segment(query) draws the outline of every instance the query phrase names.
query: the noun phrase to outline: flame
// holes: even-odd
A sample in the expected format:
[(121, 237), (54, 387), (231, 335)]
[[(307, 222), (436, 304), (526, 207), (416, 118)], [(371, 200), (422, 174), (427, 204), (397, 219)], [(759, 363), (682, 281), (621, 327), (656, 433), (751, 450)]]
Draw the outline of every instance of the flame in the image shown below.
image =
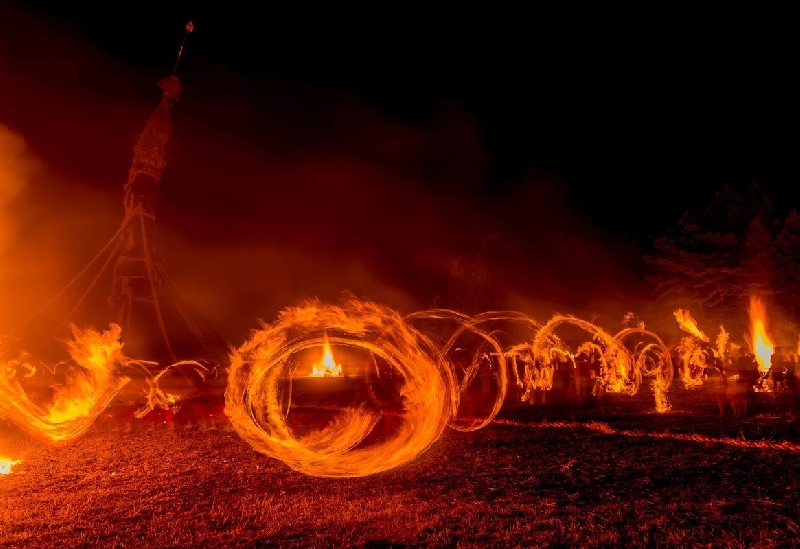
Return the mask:
[(336, 363), (333, 357), (330, 344), (326, 333), (324, 336), (324, 341), (323, 354), (320, 362), (315, 364), (312, 368), (312, 373), (306, 377), (343, 377), (343, 369), (341, 365)]
[(752, 352), (758, 362), (759, 370), (762, 374), (769, 370), (771, 357), (774, 349), (774, 344), (767, 334), (767, 323), (766, 307), (762, 300), (756, 297), (751, 297), (750, 302), (749, 310)]
[(102, 333), (89, 329), (81, 330), (73, 326), (73, 339), (66, 343), (72, 364), (59, 385), (55, 385), (52, 399), (49, 405), (43, 405), (32, 400), (19, 380), (18, 372), (23, 370), (28, 378), (35, 372), (35, 368), (24, 359), (0, 360), (0, 415), (6, 416), (25, 430), (50, 442), (56, 442), (73, 439), (83, 434), (121, 388), (130, 380), (119, 372), (125, 361), (120, 340), (121, 328), (113, 323), (110, 329)]
[(716, 353), (719, 358), (724, 359), (728, 356), (728, 352), (730, 337), (729, 333), (724, 329), (724, 326), (720, 325), (720, 332), (716, 339)]
[(2, 456), (0, 456), (0, 475), (7, 475), (11, 473), (12, 467), (20, 462), (16, 460)]
[[(342, 306), (326, 305), (316, 300), (283, 311), (276, 322), (254, 332), (250, 340), (231, 353), (225, 411), (237, 433), (256, 450), (280, 460), (295, 470), (314, 476), (329, 477), (361, 477), (389, 470), (408, 463), (430, 447), (440, 436), (452, 418), (458, 397), (455, 380), (444, 358), (430, 340), (395, 312), (377, 304), (351, 299)], [(370, 352), (393, 367), (402, 385), (399, 391), (403, 411), (395, 418), (399, 423), (392, 431), (392, 436), (373, 445), (359, 446), (381, 420), (382, 411), (363, 404), (343, 408), (326, 427), (298, 437), (288, 425), (282, 392), (284, 367), (291, 358), (304, 349), (323, 343), (318, 333), (335, 328), (347, 345)], [(298, 332), (305, 334), (305, 339), (289, 336)]]
[(699, 329), (695, 320), (691, 315), (688, 310), (682, 309), (677, 309), (673, 314), (680, 328), (704, 342), (709, 342), (709, 337)]

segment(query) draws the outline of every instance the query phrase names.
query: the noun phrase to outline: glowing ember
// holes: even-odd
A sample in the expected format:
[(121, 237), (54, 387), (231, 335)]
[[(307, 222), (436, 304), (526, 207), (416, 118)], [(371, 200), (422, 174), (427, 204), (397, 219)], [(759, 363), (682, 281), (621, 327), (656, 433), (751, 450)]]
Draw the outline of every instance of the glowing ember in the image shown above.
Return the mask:
[(19, 460), (14, 460), (6, 457), (0, 456), (0, 475), (6, 475), (10, 474), (13, 466), (21, 462), (17, 461)]
[(673, 314), (681, 329), (692, 335), (700, 340), (704, 342), (709, 342), (709, 337), (699, 329), (695, 320), (689, 312), (688, 310), (678, 309)]
[(765, 304), (758, 297), (751, 297), (749, 309), (750, 326), (751, 334), (750, 332), (752, 351), (758, 364), (759, 371), (763, 374), (769, 370), (771, 357), (775, 346), (767, 334), (767, 317)]
[(327, 334), (324, 335), (324, 343), (323, 354), (320, 362), (316, 364), (312, 367), (312, 372), (308, 377), (343, 377), (343, 370), (342, 366), (336, 363), (333, 356)]

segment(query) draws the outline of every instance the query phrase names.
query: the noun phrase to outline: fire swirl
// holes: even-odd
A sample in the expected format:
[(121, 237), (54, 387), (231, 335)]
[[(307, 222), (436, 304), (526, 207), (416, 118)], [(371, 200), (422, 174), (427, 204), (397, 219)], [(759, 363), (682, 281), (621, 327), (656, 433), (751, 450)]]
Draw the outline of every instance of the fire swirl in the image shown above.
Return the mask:
[[(0, 355), (0, 418), (6, 418), (32, 436), (49, 443), (67, 442), (84, 435), (119, 392), (132, 379), (125, 373), (134, 371), (145, 380), (148, 387), (140, 407), (135, 413), (136, 417), (142, 417), (155, 408), (167, 408), (174, 405), (177, 397), (163, 390), (159, 385), (159, 380), (173, 370), (189, 367), (202, 377), (206, 368), (197, 361), (187, 360), (172, 364), (153, 377), (149, 372), (158, 363), (128, 358), (124, 352), (120, 326), (112, 323), (107, 331), (72, 326), (72, 338), (64, 342), (70, 359), (48, 368), (50, 372), (39, 380), (39, 385), (48, 384), (43, 396), (41, 389), (30, 391), (25, 381), (38, 373), (29, 355), (23, 351), (12, 357), (6, 348)], [(19, 461), (0, 455), (0, 474), (8, 474)]]
[(121, 328), (113, 323), (108, 330), (101, 332), (89, 328), (85, 329), (73, 328), (73, 339), (65, 342), (71, 359), (61, 383), (54, 385), (53, 395), (45, 405), (27, 395), (20, 378), (35, 373), (35, 368), (25, 356), (0, 361), (0, 416), (6, 417), (32, 435), (50, 442), (59, 442), (74, 439), (84, 434), (129, 378), (121, 373), (128, 361), (122, 351), (123, 345), (120, 341)]
[[(605, 391), (631, 395), (637, 394), (643, 378), (653, 378), (658, 412), (670, 409), (666, 394), (672, 379), (672, 367), (664, 341), (642, 327), (624, 329), (613, 336), (592, 323), (569, 315), (556, 315), (544, 324), (515, 311), (488, 312), (472, 317), (447, 309), (422, 310), (403, 317), (384, 306), (350, 297), (341, 305), (325, 304), (316, 299), (282, 311), (276, 321), (253, 331), (248, 342), (231, 352), (225, 411), (238, 434), (257, 451), (276, 458), (299, 472), (319, 477), (361, 477), (404, 466), (429, 448), (448, 426), (459, 431), (475, 431), (494, 421), (505, 401), (512, 372), (518, 386), (528, 391), (550, 389), (555, 362), (576, 363), (571, 346), (555, 334), (561, 326), (570, 326), (588, 333), (589, 340), (581, 345), (596, 348), (600, 363), (598, 385)], [(325, 426), (305, 433), (291, 423), (293, 383), (316, 378), (321, 383), (330, 376), (313, 376), (319, 366), (302, 357), (306, 351), (324, 349), (323, 357), (332, 365), (331, 344), (340, 349), (358, 349), (370, 359), (361, 372), (369, 397), (334, 407), (337, 413)], [(371, 387), (382, 371), (384, 377), (399, 379), (399, 406), (387, 408)], [(387, 415), (399, 416), (400, 422), (386, 439), (371, 436), (379, 421)], [(503, 346), (501, 339), (515, 339), (506, 328), (512, 324), (530, 331), (530, 341)], [(517, 369), (518, 359), (525, 367), (521, 376)]]
[[(439, 348), (427, 337), (394, 311), (375, 303), (349, 298), (341, 305), (330, 305), (314, 300), (283, 310), (273, 324), (262, 324), (243, 345), (231, 352), (228, 385), (226, 392), (226, 413), (238, 434), (257, 451), (278, 459), (299, 472), (319, 477), (361, 477), (393, 469), (408, 463), (425, 451), (439, 438), (453, 416), (457, 396), (456, 383), (451, 367)], [(326, 336), (332, 345), (360, 350), (393, 371), (401, 382), (399, 391), (402, 407), (391, 436), (371, 444), (364, 443), (386, 411), (365, 401), (355, 405), (343, 407), (327, 426), (303, 435), (296, 434), (287, 421), (291, 389), (291, 374), (304, 350), (323, 347)]]

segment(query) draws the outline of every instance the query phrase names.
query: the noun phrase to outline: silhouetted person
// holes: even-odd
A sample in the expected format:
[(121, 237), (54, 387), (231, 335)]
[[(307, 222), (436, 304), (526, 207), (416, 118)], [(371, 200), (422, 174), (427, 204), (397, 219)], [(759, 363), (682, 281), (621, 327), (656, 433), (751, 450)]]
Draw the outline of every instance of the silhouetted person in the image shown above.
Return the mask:
[(487, 358), (482, 361), (479, 368), (480, 386), (481, 395), (485, 398), (490, 396), (494, 372), (493, 366), (491, 358)]
[(596, 368), (596, 360), (595, 353), (585, 349), (576, 356), (576, 368), (574, 380), (576, 402), (580, 407), (589, 402), (592, 396), (592, 384), (594, 371)]
[(718, 408), (718, 415), (721, 419), (724, 415), (725, 404), (727, 399), (726, 391), (728, 382), (725, 374), (722, 369), (716, 366), (709, 366), (704, 369), (703, 378), (703, 384), (706, 389), (707, 393), (711, 395)]
[(785, 377), (787, 370), (786, 364), (780, 347), (776, 346), (771, 356), (769, 373), (773, 384), (773, 392), (777, 393), (786, 389)]
[(545, 383), (546, 368), (542, 361), (540, 358), (536, 358), (529, 364), (531, 379), (529, 386), (529, 395), (528, 400), (530, 404), (545, 404), (546, 398), (546, 390), (542, 388)]
[(791, 392), (795, 405), (800, 401), (800, 396), (798, 392), (796, 373), (796, 367), (799, 356), (797, 354), (793, 353), (790, 360), (786, 360), (786, 368), (785, 379), (786, 389)]

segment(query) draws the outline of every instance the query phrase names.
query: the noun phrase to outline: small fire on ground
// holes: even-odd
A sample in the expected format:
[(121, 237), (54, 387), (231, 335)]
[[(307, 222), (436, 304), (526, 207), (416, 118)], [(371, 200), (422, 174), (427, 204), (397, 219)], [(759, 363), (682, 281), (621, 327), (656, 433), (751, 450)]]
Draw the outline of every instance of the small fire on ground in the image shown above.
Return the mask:
[(323, 352), (323, 354), (319, 362), (313, 365), (312, 372), (308, 377), (343, 377), (343, 367), (334, 360), (331, 348), (327, 335), (325, 333)]
[(18, 460), (14, 460), (6, 457), (0, 456), (0, 475), (6, 475), (10, 474), (13, 466), (20, 462)]
[(760, 299), (753, 297), (750, 302), (749, 313), (751, 328), (751, 339), (752, 351), (756, 358), (760, 373), (764, 374), (770, 369), (771, 357), (776, 347), (767, 333), (767, 319), (766, 306)]

